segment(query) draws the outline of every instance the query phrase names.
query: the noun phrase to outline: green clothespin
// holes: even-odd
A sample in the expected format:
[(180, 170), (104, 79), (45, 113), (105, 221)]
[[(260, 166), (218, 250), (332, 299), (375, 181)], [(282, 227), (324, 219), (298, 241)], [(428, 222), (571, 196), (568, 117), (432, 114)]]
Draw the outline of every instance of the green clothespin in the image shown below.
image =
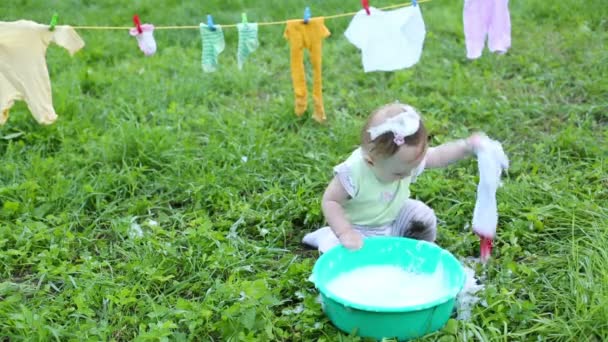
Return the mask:
[(49, 29), (50, 31), (54, 31), (55, 27), (57, 23), (58, 14), (56, 13), (54, 13), (51, 20)]
[(247, 17), (246, 13), (242, 13), (242, 24), (246, 25), (248, 23), (247, 21)]

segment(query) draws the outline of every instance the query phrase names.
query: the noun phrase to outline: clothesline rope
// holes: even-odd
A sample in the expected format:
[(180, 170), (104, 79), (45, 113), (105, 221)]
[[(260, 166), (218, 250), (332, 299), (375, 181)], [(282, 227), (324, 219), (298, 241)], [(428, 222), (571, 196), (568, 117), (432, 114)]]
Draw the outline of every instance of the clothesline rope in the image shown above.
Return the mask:
[[(74, 29), (83, 30), (127, 30), (133, 28), (129, 26), (73, 26)], [(186, 29), (198, 29), (201, 27), (198, 25), (194, 26), (155, 26), (154, 29), (157, 30)], [(286, 24), (290, 20), (282, 20), (284, 21), (262, 22), (257, 23), (258, 26), (263, 26), (282, 25)], [(353, 16), (359, 12), (351, 12), (347, 13), (332, 15), (323, 17), (326, 19), (332, 19), (344, 17)], [(395, 4), (379, 8), (381, 10), (391, 9), (404, 7), (411, 6), (411, 3), (407, 2), (409, 3)], [(236, 28), (238, 24), (231, 24), (229, 25), (219, 25), (223, 28)], [(424, 3), (432, 0), (418, 0), (417, 3)]]

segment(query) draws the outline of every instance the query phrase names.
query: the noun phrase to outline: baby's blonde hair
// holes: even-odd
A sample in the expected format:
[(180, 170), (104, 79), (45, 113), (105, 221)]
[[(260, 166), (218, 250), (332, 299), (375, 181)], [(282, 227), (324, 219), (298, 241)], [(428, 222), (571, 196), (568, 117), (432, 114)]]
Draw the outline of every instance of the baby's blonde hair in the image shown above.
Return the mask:
[[(363, 128), (361, 135), (361, 146), (371, 157), (387, 158), (393, 155), (398, 151), (400, 146), (394, 142), (395, 135), (391, 132), (387, 132), (379, 136), (372, 140), (368, 129), (381, 123), (388, 119), (396, 116), (403, 112), (404, 105), (399, 103), (392, 103), (380, 107), (373, 111)], [(419, 146), (423, 149), (426, 147), (428, 139), (428, 133), (421, 119), (420, 121), (419, 128), (414, 134), (404, 137), (404, 144), (408, 146)]]

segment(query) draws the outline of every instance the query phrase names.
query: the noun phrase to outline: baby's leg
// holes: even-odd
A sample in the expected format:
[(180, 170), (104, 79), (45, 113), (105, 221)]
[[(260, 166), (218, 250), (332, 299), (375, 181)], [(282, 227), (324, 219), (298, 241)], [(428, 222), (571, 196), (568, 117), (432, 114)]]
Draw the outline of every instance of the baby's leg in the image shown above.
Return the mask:
[(326, 252), (332, 248), (340, 244), (339, 240), (333, 232), (330, 227), (323, 227), (311, 233), (306, 234), (301, 242), (311, 247), (316, 248), (322, 253)]
[[(325, 253), (334, 247), (341, 244), (339, 240), (330, 227), (323, 227), (313, 232), (306, 234), (303, 238), (302, 242), (306, 245), (318, 249), (321, 253)], [(359, 226), (353, 226), (354, 230), (360, 234), (365, 238), (379, 236), (384, 236), (391, 235), (392, 226), (387, 226), (375, 228)]]
[(394, 223), (393, 223), (391, 235), (411, 238), (419, 240), (425, 240), (431, 242), (435, 242), (436, 234), (437, 219), (433, 210), (421, 201), (408, 199), (403, 207)]

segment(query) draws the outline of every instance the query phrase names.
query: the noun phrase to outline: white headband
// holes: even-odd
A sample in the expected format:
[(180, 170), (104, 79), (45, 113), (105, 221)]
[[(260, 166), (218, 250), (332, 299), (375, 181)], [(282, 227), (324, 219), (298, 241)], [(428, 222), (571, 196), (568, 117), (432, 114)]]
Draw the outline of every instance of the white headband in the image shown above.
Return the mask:
[(420, 124), (420, 117), (416, 111), (410, 106), (403, 106), (404, 111), (397, 115), (388, 119), (382, 123), (368, 129), (371, 137), (372, 141), (381, 135), (391, 131), (394, 136), (394, 142), (399, 146), (404, 143), (404, 138), (412, 135), (418, 131)]

